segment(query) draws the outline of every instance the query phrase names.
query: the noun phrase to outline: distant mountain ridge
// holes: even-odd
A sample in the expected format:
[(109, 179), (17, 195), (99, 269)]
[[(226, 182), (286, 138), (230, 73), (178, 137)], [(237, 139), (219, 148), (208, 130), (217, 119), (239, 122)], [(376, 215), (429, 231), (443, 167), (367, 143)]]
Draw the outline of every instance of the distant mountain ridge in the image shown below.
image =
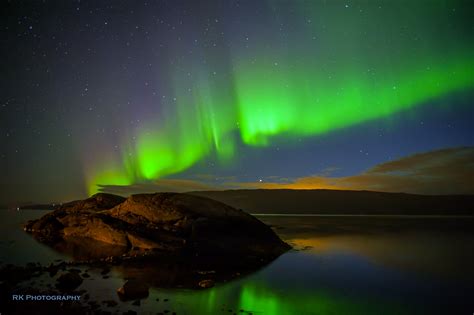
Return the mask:
[[(358, 214), (377, 215), (474, 215), (474, 195), (422, 195), (403, 193), (396, 193), (369, 191), (331, 190), (322, 189), (312, 190), (270, 189), (239, 189), (235, 190), (209, 191), (198, 191), (186, 192), (189, 194), (207, 197), (224, 203), (252, 214), (347, 214), (354, 215)], [(58, 208), (60, 203), (20, 205), (19, 209), (34, 209), (41, 210)]]
[(413, 215), (474, 215), (474, 195), (422, 195), (368, 191), (330, 190), (306, 190), (276, 189), (258, 189), (254, 190), (195, 191), (188, 193), (190, 194), (208, 197), (253, 214), (268, 214), (272, 213), (279, 214), (287, 213), (294, 214), (355, 214), (386, 215), (390, 214)]

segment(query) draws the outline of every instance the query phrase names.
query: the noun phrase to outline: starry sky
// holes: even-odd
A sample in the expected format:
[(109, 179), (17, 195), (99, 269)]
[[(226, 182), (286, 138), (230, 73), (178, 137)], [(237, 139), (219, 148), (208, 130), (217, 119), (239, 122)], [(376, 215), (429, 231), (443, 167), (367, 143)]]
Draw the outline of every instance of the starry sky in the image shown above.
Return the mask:
[(423, 193), (474, 193), (468, 186), (474, 167), (474, 73), (474, 6), (471, 1), (231, 1), (2, 1), (0, 28), (1, 39), (0, 150), (0, 203), (61, 201), (84, 197), (99, 191), (120, 192), (237, 188), (311, 188), (366, 189)]

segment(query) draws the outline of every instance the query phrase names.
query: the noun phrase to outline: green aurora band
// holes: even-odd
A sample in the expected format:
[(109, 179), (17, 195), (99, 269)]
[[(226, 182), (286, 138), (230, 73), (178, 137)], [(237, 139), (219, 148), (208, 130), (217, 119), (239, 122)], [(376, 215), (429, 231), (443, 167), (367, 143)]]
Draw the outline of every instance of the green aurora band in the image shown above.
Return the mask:
[[(442, 17), (438, 18), (436, 8), (425, 14), (423, 21), (408, 8), (391, 19), (407, 19), (404, 26), (393, 26), (389, 21), (376, 27), (364, 20), (353, 16), (330, 20), (311, 6), (304, 15), (312, 21), (323, 21), (335, 33), (322, 35), (315, 44), (302, 42), (305, 35), (310, 42), (317, 27), (315, 22), (297, 26), (292, 39), (269, 36), (250, 51), (235, 49), (229, 54), (224, 66), (228, 71), (223, 74), (195, 64), (192, 60), (183, 62), (182, 68), (194, 70), (198, 74), (190, 77), (178, 69), (172, 69), (169, 74), (173, 96), (160, 105), (167, 109), (158, 117), (152, 117), (135, 132), (136, 141), (131, 144), (127, 138), (121, 156), (103, 160), (87, 170), (87, 187), (90, 194), (97, 192), (101, 185), (129, 185), (137, 182), (154, 180), (184, 171), (206, 157), (215, 156), (223, 163), (231, 163), (240, 145), (263, 147), (270, 145), (274, 137), (298, 138), (319, 136), (423, 105), (433, 100), (472, 89), (474, 85), (474, 50), (471, 43), (450, 33), (432, 34), (433, 23), (455, 23), (454, 18)], [(415, 40), (406, 36), (401, 39), (393, 34), (407, 29), (418, 30)], [(393, 38), (391, 43), (383, 45), (377, 43), (388, 38)], [(375, 19), (377, 13), (368, 14)], [(415, 13), (421, 10), (419, 4)], [(280, 19), (276, 15), (275, 24)]]

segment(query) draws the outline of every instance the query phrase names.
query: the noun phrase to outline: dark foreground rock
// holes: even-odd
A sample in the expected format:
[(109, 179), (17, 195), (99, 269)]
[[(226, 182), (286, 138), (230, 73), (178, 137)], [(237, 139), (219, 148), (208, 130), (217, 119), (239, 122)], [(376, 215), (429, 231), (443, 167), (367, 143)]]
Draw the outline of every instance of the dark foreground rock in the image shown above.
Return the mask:
[[(133, 195), (127, 199), (109, 194), (97, 194), (86, 200), (69, 203), (37, 220), (26, 223), (25, 230), (32, 233), (38, 240), (51, 244), (86, 242), (100, 242), (100, 246), (117, 246), (122, 248), (113, 257), (136, 251), (154, 250), (173, 253), (184, 252), (196, 255), (212, 254), (249, 255), (264, 257), (275, 257), (288, 250), (289, 246), (279, 239), (277, 235), (267, 226), (249, 214), (208, 198), (176, 193), (158, 193)], [(97, 256), (95, 252), (90, 256)]]
[(117, 290), (117, 293), (119, 297), (122, 301), (132, 300), (145, 298), (148, 297), (149, 293), (149, 289), (147, 285), (143, 282), (135, 280), (129, 280), (121, 287)]
[(202, 280), (197, 284), (202, 288), (209, 288), (214, 286), (214, 281), (210, 279), (204, 279), (206, 280)]
[(71, 291), (75, 289), (80, 285), (81, 285), (83, 281), (80, 275), (76, 272), (69, 272), (63, 274), (58, 277), (56, 287), (62, 291)]
[[(170, 193), (143, 194), (133, 195), (126, 199), (118, 196), (99, 193), (85, 200), (68, 203), (39, 219), (27, 223), (24, 228), (40, 241), (48, 244), (61, 251), (71, 253), (77, 261), (87, 263), (99, 262), (127, 267), (124, 273), (145, 268), (154, 269), (155, 280), (145, 279), (166, 286), (172, 286), (177, 283), (185, 286), (191, 283), (195, 286), (205, 277), (197, 272), (210, 269), (216, 272), (213, 281), (226, 280), (227, 276), (235, 277), (243, 273), (248, 273), (264, 265), (288, 250), (290, 246), (285, 243), (267, 226), (251, 215), (211, 199), (186, 194)], [(143, 273), (139, 272), (133, 277), (138, 277)]]

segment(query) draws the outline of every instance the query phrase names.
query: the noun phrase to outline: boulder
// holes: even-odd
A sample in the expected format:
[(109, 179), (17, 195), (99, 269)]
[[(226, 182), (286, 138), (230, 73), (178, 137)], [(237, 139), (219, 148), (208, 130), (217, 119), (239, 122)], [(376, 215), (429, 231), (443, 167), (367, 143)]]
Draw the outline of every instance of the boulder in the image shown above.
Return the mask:
[(139, 194), (127, 198), (101, 193), (84, 200), (71, 202), (37, 220), (28, 222), (24, 229), (30, 232), (39, 240), (49, 243), (70, 242), (85, 239), (122, 248), (120, 255), (133, 253), (136, 257), (137, 251), (154, 251), (162, 255), (166, 253), (213, 257), (228, 256), (240, 258), (250, 256), (265, 259), (273, 259), (290, 248), (270, 228), (254, 217), (242, 211), (208, 198), (185, 194), (175, 193)]
[(62, 274), (58, 277), (56, 287), (61, 290), (66, 291), (71, 291), (75, 289), (81, 285), (83, 281), (83, 280), (79, 274), (75, 272), (70, 272)]
[(140, 281), (134, 280), (128, 280), (123, 286), (116, 290), (119, 297), (122, 301), (133, 300), (140, 299), (148, 297), (149, 293), (149, 289), (147, 285), (144, 283)]
[(199, 287), (204, 288), (209, 288), (214, 286), (215, 284), (213, 280), (211, 279), (204, 279), (206, 280), (201, 280), (198, 284)]

